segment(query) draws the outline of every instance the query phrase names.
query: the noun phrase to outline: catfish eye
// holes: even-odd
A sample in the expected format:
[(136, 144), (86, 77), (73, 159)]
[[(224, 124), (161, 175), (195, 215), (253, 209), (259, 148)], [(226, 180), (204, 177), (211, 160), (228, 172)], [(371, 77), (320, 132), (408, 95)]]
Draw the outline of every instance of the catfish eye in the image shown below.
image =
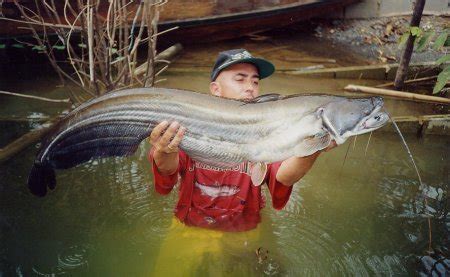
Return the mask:
[(381, 120), (381, 116), (379, 115), (378, 115), (374, 117), (375, 120), (380, 121)]

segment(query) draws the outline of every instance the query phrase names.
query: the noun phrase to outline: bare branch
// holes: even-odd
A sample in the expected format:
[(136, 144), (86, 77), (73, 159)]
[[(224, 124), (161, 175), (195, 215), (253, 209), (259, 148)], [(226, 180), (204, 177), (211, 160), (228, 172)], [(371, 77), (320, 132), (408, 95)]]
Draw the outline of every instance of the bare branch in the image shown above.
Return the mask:
[[(155, 75), (154, 65), (156, 58), (156, 40), (158, 35), (168, 31), (157, 33), (158, 7), (168, 1), (162, 0), (135, 1), (129, 0), (111, 0), (107, 2), (98, 0), (66, 0), (60, 3), (54, 0), (34, 0), (35, 7), (24, 6), (14, 0), (22, 16), (22, 20), (12, 19), (5, 19), (18, 23), (25, 24), (32, 34), (38, 46), (42, 48), (48, 59), (63, 83), (68, 81), (78, 86), (90, 96), (97, 96), (109, 91), (125, 87), (140, 86), (153, 86)], [(66, 49), (68, 61), (58, 61), (55, 49), (55, 44), (63, 44)], [(137, 60), (140, 56), (141, 46), (147, 46), (147, 60), (137, 69)], [(73, 103), (79, 103), (85, 99), (70, 90), (69, 96)], [(57, 34), (58, 38), (56, 42), (47, 36), (51, 33)], [(139, 70), (145, 72), (143, 79), (136, 74)], [(163, 67), (157, 74), (163, 72)], [(78, 32), (79, 36), (73, 34)]]
[(0, 94), (8, 95), (12, 96), (16, 96), (25, 98), (29, 98), (39, 100), (48, 102), (61, 103), (70, 103), (70, 99), (53, 99), (42, 97), (41, 97), (30, 95), (21, 94), (9, 92), (4, 91), (0, 91)]

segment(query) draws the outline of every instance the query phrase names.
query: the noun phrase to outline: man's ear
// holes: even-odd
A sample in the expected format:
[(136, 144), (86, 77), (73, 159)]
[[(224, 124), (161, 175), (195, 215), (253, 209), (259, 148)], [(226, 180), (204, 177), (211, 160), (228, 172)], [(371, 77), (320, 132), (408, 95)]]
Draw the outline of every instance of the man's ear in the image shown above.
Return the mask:
[(213, 95), (221, 97), (222, 96), (221, 91), (220, 85), (216, 82), (214, 81), (210, 83), (210, 93)]

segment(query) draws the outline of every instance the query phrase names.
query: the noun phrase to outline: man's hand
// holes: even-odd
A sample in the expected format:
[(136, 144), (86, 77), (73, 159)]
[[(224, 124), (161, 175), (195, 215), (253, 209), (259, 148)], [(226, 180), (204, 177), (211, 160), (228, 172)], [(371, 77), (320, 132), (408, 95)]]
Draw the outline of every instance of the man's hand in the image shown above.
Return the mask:
[(156, 126), (152, 131), (149, 137), (149, 141), (154, 148), (155, 152), (161, 152), (166, 154), (177, 153), (178, 151), (178, 147), (183, 137), (184, 133), (186, 129), (177, 122), (172, 122), (169, 126), (169, 122), (163, 121)]
[(155, 126), (150, 135), (148, 140), (152, 144), (153, 148), (153, 158), (158, 169), (161, 174), (166, 175), (171, 175), (177, 170), (179, 158), (178, 155), (179, 148), (178, 147), (184, 135), (186, 129), (177, 122), (172, 122), (169, 126), (169, 122), (164, 121)]

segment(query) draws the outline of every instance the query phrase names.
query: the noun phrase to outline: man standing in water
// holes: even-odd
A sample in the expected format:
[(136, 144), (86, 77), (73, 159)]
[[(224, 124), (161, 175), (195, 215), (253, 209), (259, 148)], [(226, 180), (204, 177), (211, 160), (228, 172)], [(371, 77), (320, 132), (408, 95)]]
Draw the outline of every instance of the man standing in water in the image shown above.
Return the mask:
[[(175, 210), (176, 217), (186, 225), (225, 231), (246, 231), (255, 228), (260, 221), (260, 211), (265, 205), (261, 192), (261, 183), (253, 183), (250, 176), (252, 166), (248, 163), (243, 163), (236, 167), (228, 170), (213, 167), (194, 161), (182, 151), (178, 147), (186, 130), (176, 122), (162, 122), (154, 128), (150, 136), (150, 142), (153, 146), (150, 157), (153, 167), (155, 190), (162, 194), (168, 194), (178, 181), (179, 176), (181, 185), (179, 195), (179, 200)], [(210, 93), (216, 96), (233, 99), (244, 100), (250, 100), (259, 96), (259, 80), (271, 75), (275, 69), (273, 64), (263, 59), (254, 57), (244, 49), (235, 49), (220, 53), (212, 70), (210, 88)], [(306, 157), (292, 157), (284, 161), (270, 164), (263, 171), (263, 179), (268, 185), (272, 200), (272, 206), (276, 209), (282, 209), (289, 199), (292, 189), (292, 185), (302, 178), (311, 168), (320, 153), (318, 152)]]
[[(223, 249), (239, 248), (253, 240), (260, 246), (259, 235), (256, 227), (261, 220), (260, 211), (266, 204), (261, 191), (261, 183), (265, 182), (268, 186), (272, 200), (272, 206), (276, 209), (282, 209), (287, 202), (292, 191), (292, 186), (308, 172), (321, 152), (305, 157), (292, 157), (284, 161), (269, 164), (260, 168), (260, 180), (252, 181), (251, 174), (253, 164), (246, 162), (227, 170), (194, 161), (178, 147), (186, 130), (176, 122), (162, 122), (154, 128), (149, 139), (153, 147), (149, 154), (154, 176), (154, 184), (157, 192), (164, 195), (169, 193), (180, 179), (179, 196), (175, 211), (176, 220), (174, 220), (162, 246), (156, 265), (156, 275), (186, 273), (185, 270), (194, 270), (200, 259), (206, 255), (209, 259), (216, 253), (221, 261)], [(220, 52), (212, 71), (210, 86), (210, 93), (219, 97), (242, 100), (250, 100), (259, 96), (259, 80), (271, 75), (275, 69), (273, 64), (263, 59), (254, 57), (243, 48)], [(181, 257), (185, 262), (173, 266), (175, 256)], [(234, 235), (221, 231), (240, 232)], [(204, 263), (212, 267), (211, 261)], [(186, 258), (190, 256), (191, 260), (186, 262)], [(327, 150), (335, 146), (334, 142)], [(184, 227), (184, 223), (192, 228)]]

